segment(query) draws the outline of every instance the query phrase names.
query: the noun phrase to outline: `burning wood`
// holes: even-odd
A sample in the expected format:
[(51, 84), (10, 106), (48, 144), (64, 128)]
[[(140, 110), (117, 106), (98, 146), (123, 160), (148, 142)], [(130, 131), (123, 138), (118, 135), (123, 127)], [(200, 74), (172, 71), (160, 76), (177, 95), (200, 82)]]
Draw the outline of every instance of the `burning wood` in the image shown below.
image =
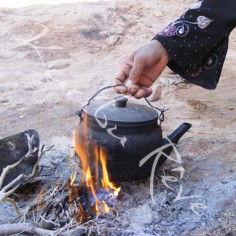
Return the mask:
[[(91, 174), (90, 168), (88, 168), (85, 174), (84, 178), (84, 182), (80, 185), (76, 184), (76, 174), (73, 174), (70, 178), (70, 182), (67, 187), (68, 191), (68, 202), (71, 207), (73, 205), (77, 207), (75, 216), (78, 222), (84, 222), (92, 218), (97, 215), (102, 215), (110, 212), (110, 208), (114, 207), (120, 188), (116, 188), (109, 180), (104, 161), (101, 161), (103, 173), (103, 178), (101, 179), (97, 178), (95, 183), (93, 176)], [(98, 170), (99, 165), (96, 169)]]
[[(87, 117), (84, 120), (84, 130), (82, 143), (78, 138), (79, 137), (78, 133), (78, 129), (76, 129), (74, 141), (75, 141), (75, 151), (81, 162), (83, 173), (83, 182), (85, 183), (89, 197), (89, 201), (91, 202), (91, 206), (94, 207), (95, 214), (105, 214), (109, 212), (109, 208), (113, 207), (115, 198), (117, 197), (120, 190), (120, 188), (115, 186), (109, 179), (107, 168), (106, 159), (106, 153), (104, 149), (95, 144), (94, 145), (93, 150), (87, 150), (84, 144), (87, 140), (87, 130), (88, 126)], [(89, 156), (93, 156), (95, 160), (91, 160)]]
[[(75, 174), (73, 174), (70, 179), (68, 179), (66, 184), (58, 185), (46, 191), (45, 189), (41, 188), (38, 195), (32, 205), (28, 207), (22, 216), (21, 221), (17, 224), (13, 224), (11, 229), (10, 225), (6, 225), (0, 226), (0, 235), (22, 232), (22, 231), (35, 233), (40, 232), (45, 233), (48, 235), (65, 235), (65, 232), (76, 229), (83, 229), (85, 225), (90, 224), (92, 225), (96, 222), (92, 219), (98, 217), (108, 212), (114, 213), (115, 218), (117, 214), (115, 209), (111, 208), (111, 202), (109, 202), (109, 196), (113, 198), (112, 192), (103, 191), (97, 194), (101, 205), (99, 205), (102, 211), (98, 214), (96, 207), (96, 203), (91, 192), (88, 192), (88, 187), (84, 184), (77, 184)], [(27, 218), (35, 219), (33, 223), (25, 223), (26, 219)]]
[[(7, 225), (0, 227), (0, 235), (21, 232), (25, 225), (25, 231), (35, 233), (40, 232), (44, 232), (44, 230), (52, 230), (47, 234), (59, 235), (61, 233), (90, 222), (95, 218), (106, 215), (108, 213), (116, 213), (114, 207), (116, 204), (116, 198), (120, 190), (115, 184), (110, 181), (107, 169), (106, 156), (105, 150), (97, 145), (95, 144), (91, 154), (95, 157), (95, 162), (91, 162), (88, 150), (84, 149), (82, 144), (78, 142), (75, 137), (75, 150), (81, 162), (83, 174), (83, 178), (78, 181), (77, 172), (74, 172), (68, 180), (63, 184), (59, 184), (47, 190), (43, 188), (41, 188), (33, 203), (29, 206), (21, 216), (21, 220), (18, 224), (14, 224), (13, 231)], [(20, 175), (0, 191), (0, 200), (2, 201), (6, 199), (21, 186), (18, 181), (24, 178), (26, 183), (34, 178), (37, 171), (39, 162), (46, 151), (45, 152), (42, 147), (41, 153), (30, 175), (26, 176), (22, 174)], [(28, 153), (13, 165), (9, 166), (4, 169), (0, 179), (0, 188), (7, 173), (12, 169), (17, 167), (29, 156), (36, 151), (39, 151), (32, 148), (32, 137), (27, 136), (29, 149)], [(51, 228), (38, 226), (44, 223), (49, 223)], [(34, 219), (32, 224), (26, 224), (28, 218)], [(14, 187), (16, 183), (19, 184), (15, 187)]]

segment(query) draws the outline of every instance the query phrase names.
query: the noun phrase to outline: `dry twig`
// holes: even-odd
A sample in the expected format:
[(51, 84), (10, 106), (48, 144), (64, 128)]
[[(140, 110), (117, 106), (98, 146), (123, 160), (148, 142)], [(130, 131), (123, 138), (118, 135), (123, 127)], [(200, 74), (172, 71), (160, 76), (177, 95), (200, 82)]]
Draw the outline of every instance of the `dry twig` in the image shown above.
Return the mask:
[(51, 150), (54, 146), (54, 145), (45, 150), (44, 149), (45, 146), (43, 145), (41, 149), (40, 154), (38, 158), (38, 160), (35, 165), (31, 174), (30, 176), (29, 174), (29, 178), (35, 177), (37, 172), (38, 165), (44, 155)]
[(51, 236), (49, 235), (54, 235), (54, 232), (51, 230), (50, 230), (43, 228), (42, 227), (39, 223), (39, 225), (35, 224), (27, 223), (16, 223), (14, 224), (8, 224), (0, 225), (0, 236), (6, 235), (10, 235), (25, 232), (29, 232), (35, 234), (42, 235), (46, 235)]

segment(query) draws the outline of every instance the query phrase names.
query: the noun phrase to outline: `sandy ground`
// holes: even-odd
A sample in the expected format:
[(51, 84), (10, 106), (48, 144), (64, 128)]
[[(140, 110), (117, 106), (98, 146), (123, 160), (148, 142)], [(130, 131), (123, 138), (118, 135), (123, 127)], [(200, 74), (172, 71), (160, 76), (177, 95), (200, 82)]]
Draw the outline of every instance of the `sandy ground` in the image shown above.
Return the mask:
[[(130, 1), (67, 4), (56, 6), (37, 6), (18, 9), (0, 9), (0, 114), (1, 119), (0, 128), (0, 138), (31, 128), (37, 129), (40, 134), (42, 144), (54, 144), (57, 150), (65, 150), (71, 146), (70, 142), (74, 129), (78, 122), (75, 112), (80, 108), (82, 104), (100, 88), (111, 84), (113, 76), (121, 58), (130, 53), (135, 48), (151, 39), (159, 30), (182, 13), (193, 1), (188, 0), (172, 1), (157, 1), (153, 0), (145, 1), (134, 0)], [(181, 123), (186, 122), (192, 123), (193, 127), (180, 144), (179, 149), (184, 158), (184, 166), (187, 171), (186, 182), (191, 189), (200, 189), (207, 185), (209, 190), (206, 194), (206, 199), (214, 199), (207, 204), (212, 217), (217, 217), (215, 211), (218, 207), (220, 213), (230, 210), (235, 212), (236, 167), (235, 155), (236, 133), (236, 113), (235, 109), (236, 99), (235, 69), (236, 63), (236, 35), (234, 31), (231, 36), (230, 46), (220, 82), (217, 89), (213, 91), (208, 91), (193, 85), (182, 83), (174, 86), (173, 81), (179, 81), (179, 77), (167, 69), (162, 75), (162, 97), (155, 105), (169, 107), (163, 127), (164, 132), (168, 133)], [(221, 223), (216, 223), (207, 229), (206, 225), (197, 226), (193, 229), (187, 228), (182, 233), (194, 232), (199, 235), (197, 231), (206, 232), (220, 227)], [(233, 216), (221, 227), (225, 230), (223, 235), (227, 233), (235, 220)], [(113, 97), (115, 93), (111, 91), (104, 94), (109, 98)], [(165, 235), (174, 230), (166, 226)], [(127, 232), (136, 232), (131, 225)], [(145, 225), (138, 230), (143, 231)], [(134, 208), (135, 214), (139, 211)]]
[[(45, 5), (58, 5), (67, 3), (68, 4), (72, 3), (89, 2), (101, 2), (105, 0), (23, 0), (19, 1), (15, 0), (9, 0), (7, 1), (1, 1), (0, 3), (0, 7), (3, 8), (20, 8), (24, 7), (33, 6), (38, 5), (36, 6)], [(107, 1), (111, 1), (113, 0), (109, 0)]]

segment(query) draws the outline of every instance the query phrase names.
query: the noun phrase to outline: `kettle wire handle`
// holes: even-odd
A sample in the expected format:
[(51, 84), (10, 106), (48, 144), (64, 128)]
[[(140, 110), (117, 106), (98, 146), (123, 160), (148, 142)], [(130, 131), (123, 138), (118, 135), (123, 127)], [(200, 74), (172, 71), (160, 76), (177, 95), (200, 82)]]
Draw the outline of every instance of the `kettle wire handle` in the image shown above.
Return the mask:
[(164, 108), (166, 107), (160, 108), (159, 108), (155, 106), (153, 106), (149, 100), (146, 98), (148, 97), (144, 97), (145, 100), (150, 107), (160, 112), (160, 115), (158, 112), (158, 118), (160, 122), (159, 126), (160, 125), (162, 125), (160, 124), (164, 121), (165, 117), (165, 113), (168, 109), (169, 111), (169, 108)]
[[(103, 87), (100, 89), (89, 99), (88, 100), (86, 104), (82, 106), (82, 108), (75, 114), (79, 116), (81, 122), (83, 120), (84, 108), (88, 106), (94, 98), (98, 96), (101, 92), (108, 89), (113, 88), (120, 86), (121, 85), (110, 85), (112, 86), (107, 86)], [(147, 98), (148, 97), (144, 97), (144, 99), (150, 107), (158, 111), (158, 118), (160, 122), (159, 125), (164, 121), (165, 117), (165, 112), (170, 109), (166, 109), (164, 106), (162, 109), (154, 106), (151, 103)]]
[(115, 85), (113, 86), (109, 86), (103, 87), (96, 92), (91, 98), (89, 98), (86, 104), (82, 106), (82, 107), (78, 112), (77, 110), (76, 115), (78, 115), (81, 121), (83, 120), (84, 108), (88, 106), (95, 97), (97, 96), (103, 91), (108, 89), (117, 87), (119, 85)]

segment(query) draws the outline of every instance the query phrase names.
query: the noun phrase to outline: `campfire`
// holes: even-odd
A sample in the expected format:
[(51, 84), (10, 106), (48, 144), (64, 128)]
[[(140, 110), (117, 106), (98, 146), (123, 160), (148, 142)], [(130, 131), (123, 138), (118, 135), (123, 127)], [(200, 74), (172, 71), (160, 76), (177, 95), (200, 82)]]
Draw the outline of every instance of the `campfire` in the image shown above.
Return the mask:
[[(76, 178), (76, 174), (72, 174), (70, 178), (70, 183), (68, 186), (68, 199), (69, 205), (73, 205), (77, 207), (75, 217), (78, 222), (83, 223), (90, 219), (91, 219), (97, 215), (103, 215), (110, 212), (110, 208), (114, 206), (116, 202), (116, 198), (118, 195), (120, 188), (115, 187), (115, 185), (109, 181), (106, 165), (105, 159), (105, 155), (101, 148), (99, 151), (96, 148), (95, 150), (98, 156), (97, 157), (98, 162), (96, 164), (96, 175), (94, 176), (89, 166), (86, 167), (86, 171), (83, 172), (83, 177), (82, 184), (76, 184), (75, 182)], [(103, 173), (100, 179), (99, 177), (99, 173)], [(101, 168), (101, 171), (98, 170)]]
[[(105, 149), (94, 143), (92, 150), (87, 150), (84, 146), (83, 142), (78, 141), (78, 130), (76, 129), (74, 140), (75, 151), (77, 158), (77, 162), (73, 163), (74, 169), (69, 179), (64, 182), (57, 182), (48, 188), (41, 187), (32, 203), (27, 208), (23, 214), (19, 212), (14, 201), (12, 203), (17, 212), (20, 217), (19, 223), (7, 225), (0, 227), (0, 235), (26, 231), (36, 233), (42, 235), (60, 235), (71, 230), (82, 227), (85, 224), (92, 224), (94, 223), (93, 219), (107, 215), (107, 213), (111, 213), (114, 217), (117, 213), (114, 208), (117, 201), (116, 199), (120, 190), (121, 189), (109, 180), (109, 176), (107, 168), (107, 155)], [(31, 147), (31, 139), (28, 139), (29, 152), (17, 163), (11, 168), (17, 167), (20, 163), (34, 152)], [(30, 181), (34, 184), (36, 181), (32, 181), (33, 174), (32, 173), (25, 182), (29, 183)], [(42, 149), (38, 159), (40, 160), (49, 149), (45, 151)], [(30, 223), (26, 223), (28, 218), (32, 218), (35, 219), (34, 224)], [(81, 175), (81, 169), (78, 169), (78, 163), (79, 159), (82, 167), (82, 178)], [(38, 161), (33, 168), (33, 173), (38, 169)], [(12, 191), (3, 195), (4, 201)], [(15, 187), (14, 191), (21, 188), (22, 183)], [(91, 161), (91, 156), (93, 156), (95, 160)], [(2, 176), (4, 180), (5, 171)], [(9, 167), (5, 169), (8, 171)], [(14, 179), (13, 184), (16, 183)]]
[[(82, 169), (82, 178), (78, 178), (77, 175), (78, 170), (71, 174), (70, 178), (63, 184), (60, 184), (47, 192), (41, 190), (35, 205), (31, 207), (31, 210), (35, 211), (51, 222), (60, 229), (64, 225), (70, 229), (76, 226), (90, 221), (99, 216), (103, 216), (110, 212), (114, 212), (114, 207), (117, 201), (116, 199), (119, 193), (120, 188), (110, 181), (106, 161), (107, 157), (106, 152), (101, 146), (94, 144), (92, 150), (86, 149), (84, 143), (78, 140), (78, 129), (76, 129), (74, 137), (74, 144), (75, 152), (80, 161)], [(87, 139), (86, 132), (83, 135), (84, 141)], [(86, 129), (87, 131), (87, 122), (84, 122)], [(94, 160), (91, 159), (92, 156)]]
[[(107, 168), (106, 157), (106, 151), (100, 146), (94, 143), (93, 150), (85, 149), (84, 143), (87, 139), (87, 131), (86, 133), (88, 123), (85, 118), (84, 126), (85, 126), (82, 142), (78, 139), (79, 135), (78, 133), (78, 129), (76, 129), (74, 141), (75, 141), (75, 151), (81, 162), (83, 173), (83, 182), (86, 186), (86, 189), (89, 196), (89, 202), (91, 202), (91, 206), (95, 214), (104, 214), (109, 212), (109, 208), (115, 204), (115, 200), (118, 195), (120, 188), (115, 186), (115, 184), (110, 181), (108, 172)], [(71, 184), (72, 186), (76, 177), (74, 174), (71, 178)], [(88, 157), (91, 156), (95, 159), (91, 160), (92, 159)]]

